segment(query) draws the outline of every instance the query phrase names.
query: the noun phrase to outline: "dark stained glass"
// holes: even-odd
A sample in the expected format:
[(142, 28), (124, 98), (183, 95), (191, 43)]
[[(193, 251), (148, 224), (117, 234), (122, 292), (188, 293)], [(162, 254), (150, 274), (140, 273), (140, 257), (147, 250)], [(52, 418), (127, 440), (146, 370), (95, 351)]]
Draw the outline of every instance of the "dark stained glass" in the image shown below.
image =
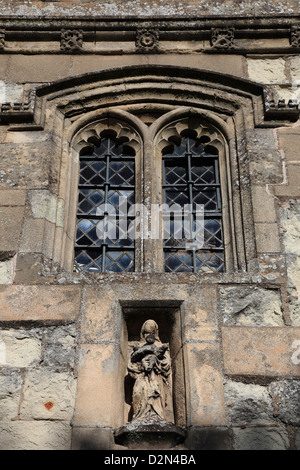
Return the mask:
[[(219, 178), (218, 153), (215, 148), (206, 151), (205, 146), (195, 139), (188, 137), (183, 137), (179, 146), (175, 145), (171, 153), (163, 155), (163, 202), (174, 209), (172, 217), (167, 217), (164, 221), (164, 246), (165, 272), (201, 272), (206, 273), (222, 272), (224, 268), (224, 252), (222, 228), (221, 198)], [(189, 207), (190, 231), (185, 231), (186, 227), (183, 214), (186, 207)], [(201, 232), (201, 243), (195, 244), (194, 234)], [(202, 222), (196, 217), (200, 205), (203, 210)], [(185, 234), (191, 235), (190, 240)]]
[(129, 226), (131, 222), (130, 216), (125, 221), (120, 221), (119, 215), (123, 212), (127, 214), (128, 210), (135, 202), (135, 160), (134, 151), (123, 144), (118, 145), (117, 141), (110, 137), (101, 138), (101, 143), (91, 151), (84, 152), (80, 158), (79, 192), (78, 199), (77, 223), (74, 266), (74, 271), (103, 272), (130, 272), (134, 270), (134, 241), (130, 236)]

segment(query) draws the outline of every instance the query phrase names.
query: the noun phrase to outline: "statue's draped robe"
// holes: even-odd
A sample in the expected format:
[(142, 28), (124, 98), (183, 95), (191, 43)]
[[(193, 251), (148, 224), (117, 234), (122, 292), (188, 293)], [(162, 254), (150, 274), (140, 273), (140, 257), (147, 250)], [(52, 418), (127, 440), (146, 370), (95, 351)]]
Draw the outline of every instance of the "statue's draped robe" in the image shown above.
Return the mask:
[[(165, 351), (162, 359), (154, 358), (148, 359), (154, 361), (155, 365), (151, 371), (147, 373), (144, 371), (143, 362), (146, 358), (138, 362), (129, 361), (128, 369), (130, 376), (136, 380), (133, 389), (132, 405), (133, 407), (133, 420), (160, 420), (173, 421), (173, 416), (171, 394), (171, 363), (169, 351)], [(154, 346), (162, 346), (161, 342), (156, 340)]]

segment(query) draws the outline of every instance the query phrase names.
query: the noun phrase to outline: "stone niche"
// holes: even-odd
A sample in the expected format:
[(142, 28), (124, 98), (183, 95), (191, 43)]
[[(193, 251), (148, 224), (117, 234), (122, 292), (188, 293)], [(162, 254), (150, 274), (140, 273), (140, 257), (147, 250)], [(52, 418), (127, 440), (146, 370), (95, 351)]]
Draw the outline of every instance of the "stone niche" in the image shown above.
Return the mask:
[[(125, 301), (121, 303), (125, 331), (124, 338), (127, 343), (123, 366), (124, 386), (124, 425), (115, 430), (115, 443), (134, 449), (160, 448), (167, 449), (182, 443), (185, 437), (186, 414), (184, 368), (182, 351), (180, 301), (153, 301), (147, 302), (141, 301), (129, 302)], [(134, 381), (130, 376), (127, 369), (128, 361), (134, 347), (140, 340), (140, 334), (141, 328), (145, 321), (151, 319), (158, 324), (160, 342), (169, 344), (171, 363), (171, 394), (172, 408), (168, 413), (168, 419), (157, 423), (137, 422), (133, 418), (132, 396)]]

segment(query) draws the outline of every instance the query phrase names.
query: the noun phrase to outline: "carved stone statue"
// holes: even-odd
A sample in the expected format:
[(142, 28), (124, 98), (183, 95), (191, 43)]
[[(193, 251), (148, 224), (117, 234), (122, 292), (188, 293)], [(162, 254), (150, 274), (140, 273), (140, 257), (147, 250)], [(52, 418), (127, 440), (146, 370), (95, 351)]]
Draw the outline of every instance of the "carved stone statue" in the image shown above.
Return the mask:
[(134, 347), (130, 357), (128, 368), (129, 375), (135, 380), (132, 399), (133, 413), (133, 421), (173, 421), (171, 382), (171, 363), (168, 343), (162, 343), (159, 338), (158, 326), (156, 322), (152, 320), (147, 320), (142, 326), (140, 334), (140, 341), (138, 345)]

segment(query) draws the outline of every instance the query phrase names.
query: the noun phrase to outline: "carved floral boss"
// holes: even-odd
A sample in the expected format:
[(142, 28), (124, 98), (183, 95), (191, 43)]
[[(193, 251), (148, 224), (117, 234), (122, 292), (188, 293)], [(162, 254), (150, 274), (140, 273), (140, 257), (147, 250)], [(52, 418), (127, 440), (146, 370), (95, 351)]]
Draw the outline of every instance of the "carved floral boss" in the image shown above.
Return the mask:
[(154, 29), (138, 29), (136, 35), (136, 46), (138, 50), (145, 52), (145, 51), (149, 51), (156, 50), (158, 47), (159, 34), (158, 30)]
[[(155, 28), (141, 28), (136, 31), (136, 39), (135, 43), (137, 49), (143, 52), (157, 51), (159, 44), (159, 31)], [(231, 27), (224, 27), (222, 28), (211, 28), (211, 47), (215, 49), (230, 49), (234, 48), (235, 32), (235, 28)], [(77, 51), (83, 49), (83, 31), (74, 29), (61, 29), (60, 48), (63, 51)], [(300, 48), (300, 25), (293, 25), (290, 29), (290, 42), (292, 48)], [(0, 31), (0, 50), (5, 49), (5, 29), (1, 28)]]

